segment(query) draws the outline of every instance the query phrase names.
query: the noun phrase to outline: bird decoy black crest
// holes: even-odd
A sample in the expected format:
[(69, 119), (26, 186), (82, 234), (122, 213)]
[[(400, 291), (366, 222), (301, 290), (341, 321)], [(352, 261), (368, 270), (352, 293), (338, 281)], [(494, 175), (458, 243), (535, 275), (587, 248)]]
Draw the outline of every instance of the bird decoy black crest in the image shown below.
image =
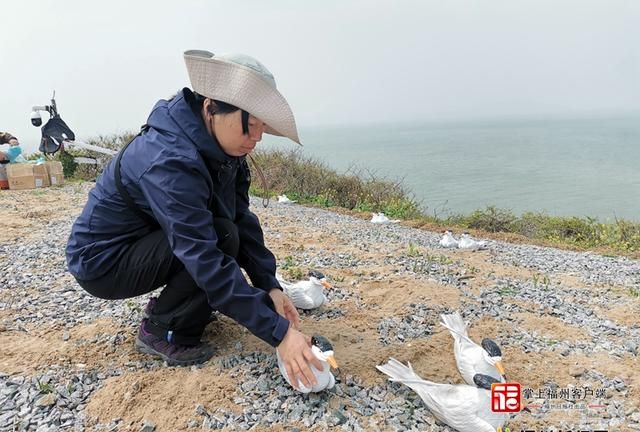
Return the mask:
[(488, 352), (491, 357), (501, 357), (502, 355), (501, 349), (499, 347), (496, 342), (488, 338), (484, 338), (481, 342), (481, 345), (484, 350)]
[(475, 384), (480, 388), (486, 389), (487, 390), (491, 390), (491, 384), (495, 383), (499, 383), (501, 382), (492, 377), (487, 375), (481, 374), (476, 374), (473, 379)]
[(310, 270), (308, 274), (310, 277), (314, 277), (320, 280), (325, 278), (325, 275), (322, 273), (316, 270)]

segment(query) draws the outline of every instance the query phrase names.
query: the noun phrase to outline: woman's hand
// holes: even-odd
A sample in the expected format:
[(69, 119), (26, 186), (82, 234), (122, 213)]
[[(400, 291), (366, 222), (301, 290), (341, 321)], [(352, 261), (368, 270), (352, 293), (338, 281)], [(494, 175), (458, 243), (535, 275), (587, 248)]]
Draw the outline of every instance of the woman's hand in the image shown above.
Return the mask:
[(311, 350), (311, 338), (298, 331), (294, 328), (290, 327), (277, 349), (281, 359), (284, 365), (291, 384), (294, 388), (298, 389), (298, 381), (306, 387), (310, 388), (317, 384), (316, 378), (309, 365), (310, 362), (317, 370), (322, 370), (322, 364), (314, 355)]
[(283, 293), (281, 289), (277, 288), (274, 288), (269, 291), (269, 295), (273, 302), (277, 312), (282, 316), (286, 318), (296, 330), (299, 329), (300, 322), (300, 318), (299, 314), (297, 310), (287, 295)]

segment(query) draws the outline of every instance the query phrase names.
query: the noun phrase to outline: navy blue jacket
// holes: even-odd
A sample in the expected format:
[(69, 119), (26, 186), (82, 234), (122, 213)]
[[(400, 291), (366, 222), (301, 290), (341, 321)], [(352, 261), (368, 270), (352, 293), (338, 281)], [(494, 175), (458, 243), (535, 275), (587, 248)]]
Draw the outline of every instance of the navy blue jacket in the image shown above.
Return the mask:
[[(280, 286), (275, 277), (275, 257), (265, 246), (262, 232), (258, 219), (249, 209), (250, 174), (245, 158), (226, 156), (216, 140), (209, 135), (200, 116), (193, 111), (189, 103), (194, 94), (188, 89), (184, 89), (171, 100), (160, 100), (151, 112), (147, 124), (149, 128), (129, 145), (121, 161), (122, 183), (140, 209), (157, 221), (167, 238), (172, 251), (195, 281), (206, 293), (210, 306), (237, 321), (267, 343), (277, 346), (288, 331), (289, 321), (275, 312), (268, 290)], [(94, 280), (105, 274), (133, 242), (154, 230), (127, 206), (117, 190), (114, 175), (115, 157), (97, 181), (81, 214), (73, 226), (66, 252), (69, 271), (79, 280)], [(217, 237), (213, 225), (214, 212), (216, 217), (227, 217), (237, 225), (240, 239), (240, 250), (237, 259), (230, 258), (217, 248)], [(241, 271), (241, 267), (245, 269), (254, 286), (249, 285)], [(203, 158), (207, 158), (212, 171), (212, 177)]]

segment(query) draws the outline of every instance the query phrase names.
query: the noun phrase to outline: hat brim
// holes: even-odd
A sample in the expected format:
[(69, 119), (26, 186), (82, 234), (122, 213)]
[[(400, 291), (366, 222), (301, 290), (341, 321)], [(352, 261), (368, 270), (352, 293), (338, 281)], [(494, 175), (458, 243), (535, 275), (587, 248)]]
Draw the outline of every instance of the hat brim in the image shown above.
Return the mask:
[(266, 132), (273, 135), (284, 136), (299, 144), (300, 142), (294, 117), (290, 106), (273, 84), (251, 68), (233, 62), (220, 59), (205, 51), (188, 51), (183, 54), (193, 90), (206, 97), (222, 101), (238, 107), (263, 121), (266, 125)]

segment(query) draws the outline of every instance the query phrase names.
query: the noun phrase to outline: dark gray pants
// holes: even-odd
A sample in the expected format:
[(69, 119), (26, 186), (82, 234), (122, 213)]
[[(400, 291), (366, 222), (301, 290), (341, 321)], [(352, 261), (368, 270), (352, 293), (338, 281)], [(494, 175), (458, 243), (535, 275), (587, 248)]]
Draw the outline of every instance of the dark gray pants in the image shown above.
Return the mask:
[[(157, 230), (133, 243), (106, 275), (94, 280), (77, 282), (90, 294), (103, 299), (126, 299), (146, 294), (165, 285), (149, 317), (149, 324), (146, 328), (154, 334), (178, 344), (193, 345), (198, 344), (209, 320), (212, 310), (209, 305), (204, 291), (195, 282), (185, 269), (182, 263), (173, 254), (162, 230)], [(239, 238), (237, 228), (229, 219), (215, 218), (214, 224), (218, 239), (218, 246), (224, 253), (233, 257), (237, 257), (239, 246)]]

